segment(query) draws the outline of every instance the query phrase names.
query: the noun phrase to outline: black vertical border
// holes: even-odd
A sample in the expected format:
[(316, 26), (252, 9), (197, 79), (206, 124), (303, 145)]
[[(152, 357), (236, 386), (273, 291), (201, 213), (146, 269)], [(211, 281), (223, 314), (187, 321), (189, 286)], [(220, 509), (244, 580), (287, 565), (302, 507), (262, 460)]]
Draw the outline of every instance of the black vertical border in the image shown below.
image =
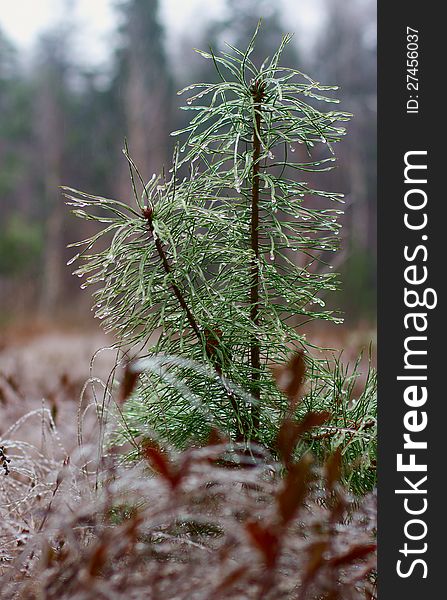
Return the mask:
[[(447, 421), (446, 408), (447, 404), (446, 319), (442, 316), (446, 306), (442, 284), (446, 271), (447, 199), (442, 180), (447, 169), (444, 145), (447, 117), (444, 73), (446, 52), (447, 30), (440, 12), (442, 5), (429, 2), (378, 0), (378, 372), (379, 376), (378, 533), (378, 600), (447, 598), (447, 568), (445, 546), (447, 539)], [(428, 429), (414, 437), (428, 442), (428, 450), (417, 452), (418, 462), (425, 458), (428, 466), (426, 483), (419, 487), (427, 489), (428, 509), (420, 518), (428, 524), (427, 538), (417, 541), (406, 540), (404, 532), (405, 522), (412, 518), (403, 508), (404, 496), (394, 493), (402, 487), (404, 473), (396, 471), (396, 455), (402, 452), (404, 427), (403, 418), (408, 409), (402, 397), (407, 383), (395, 379), (403, 373), (404, 337), (411, 334), (404, 327), (405, 308), (404, 303), (404, 270), (407, 265), (403, 251), (405, 244), (413, 248), (419, 243), (425, 243), (428, 251), (427, 263), (422, 263), (422, 250), (416, 262), (429, 268), (427, 286), (437, 289), (438, 305), (433, 310), (417, 309), (427, 313), (427, 376), (428, 400), (423, 408), (428, 414)], [(404, 154), (412, 150), (427, 150), (427, 184), (424, 188), (428, 195), (426, 241), (421, 241), (421, 232), (410, 231), (404, 227), (404, 195), (409, 186), (404, 184)], [(407, 90), (407, 26), (418, 30), (418, 68), (419, 90), (414, 92)], [(397, 560), (404, 559), (402, 569), (408, 571), (412, 560), (425, 559), (429, 575), (424, 580), (422, 565), (415, 566), (411, 575), (406, 578), (399, 577), (396, 568)], [(419, 114), (406, 114), (406, 103), (410, 96), (418, 94)], [(407, 541), (409, 548), (419, 548), (427, 542), (427, 552), (405, 556), (399, 551)], [(412, 480), (422, 477), (425, 473), (417, 473)]]

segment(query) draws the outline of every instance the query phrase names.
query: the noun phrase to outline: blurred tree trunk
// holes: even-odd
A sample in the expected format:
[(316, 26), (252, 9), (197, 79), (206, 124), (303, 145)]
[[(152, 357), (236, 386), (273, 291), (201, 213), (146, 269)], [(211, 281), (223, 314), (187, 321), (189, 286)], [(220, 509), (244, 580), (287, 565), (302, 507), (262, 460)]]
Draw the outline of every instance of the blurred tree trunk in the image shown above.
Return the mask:
[(64, 206), (59, 193), (59, 186), (61, 182), (60, 175), (60, 171), (56, 165), (52, 165), (45, 173), (45, 192), (47, 204), (51, 207), (47, 220), (45, 230), (45, 242), (40, 301), (40, 311), (43, 316), (50, 316), (57, 308), (61, 293), (63, 250), (63, 212)]
[(48, 317), (57, 309), (61, 298), (64, 257), (64, 246), (63, 227), (65, 207), (61, 197), (60, 189), (64, 159), (65, 138), (64, 131), (64, 107), (66, 92), (65, 86), (66, 66), (64, 59), (64, 43), (62, 35), (56, 34), (41, 40), (42, 69), (37, 86), (36, 121), (37, 145), (41, 162), (41, 178), (44, 196), (45, 235), (39, 308), (42, 315)]
[(129, 69), (125, 102), (129, 143), (133, 159), (141, 169), (143, 174), (152, 174), (152, 172), (159, 172), (163, 166), (167, 164), (167, 139), (169, 135), (168, 124), (169, 100), (166, 82), (161, 74), (157, 83), (149, 86), (144, 79), (144, 71), (148, 66), (143, 64), (138, 52), (131, 52), (129, 59)]
[[(125, 46), (122, 53), (122, 60), (119, 79), (119, 87), (124, 90), (122, 98), (125, 126), (131, 156), (141, 171), (143, 177), (148, 178), (154, 173), (159, 173), (163, 167), (168, 165), (170, 148), (169, 141), (170, 125), (172, 117), (172, 82), (164, 47), (164, 31), (159, 21), (158, 12), (159, 4), (158, 0), (128, 0), (122, 7), (125, 18), (124, 32)], [(128, 194), (129, 186), (127, 166), (122, 178), (122, 194)]]
[(348, 251), (346, 262), (341, 268), (344, 274), (345, 308), (351, 314), (370, 311), (374, 315), (375, 307), (376, 238), (377, 225), (376, 172), (376, 125), (377, 121), (376, 102), (377, 83), (376, 78), (376, 7), (374, 3), (357, 0), (324, 0), (325, 21), (320, 32), (313, 59), (313, 70), (318, 73), (317, 78), (329, 84), (336, 82), (340, 85), (340, 96), (346, 110), (353, 113), (354, 117), (347, 128), (349, 142), (337, 152), (340, 167), (328, 175), (334, 188), (344, 192), (347, 196), (343, 245)]

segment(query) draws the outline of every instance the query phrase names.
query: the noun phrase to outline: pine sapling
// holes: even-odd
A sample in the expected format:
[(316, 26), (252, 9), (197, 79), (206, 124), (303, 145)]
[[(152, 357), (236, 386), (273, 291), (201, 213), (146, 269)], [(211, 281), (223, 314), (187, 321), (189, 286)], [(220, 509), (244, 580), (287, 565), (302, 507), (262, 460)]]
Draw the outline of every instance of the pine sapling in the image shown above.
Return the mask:
[[(344, 124), (351, 116), (343, 111), (320, 108), (337, 102), (332, 94), (336, 87), (323, 85), (299, 71), (280, 66), (281, 54), (292, 37), (286, 34), (274, 56), (259, 67), (251, 61), (257, 31), (244, 52), (232, 47), (220, 54), (198, 52), (214, 64), (219, 82), (192, 84), (180, 92), (189, 94), (183, 109), (193, 114), (188, 126), (172, 135), (179, 137), (169, 173), (145, 181), (127, 151), (135, 204), (100, 197), (64, 188), (75, 215), (104, 224), (102, 229), (90, 238), (72, 245), (83, 248), (72, 260), (83, 260), (75, 273), (86, 278), (82, 286), (101, 284), (94, 292), (96, 316), (116, 335), (118, 345), (146, 358), (146, 369), (132, 398), (126, 404), (126, 431), (136, 435), (146, 428), (179, 447), (205, 440), (215, 425), (234, 440), (254, 441), (272, 446), (287, 405), (286, 397), (279, 391), (271, 372), (274, 365), (286, 363), (294, 352), (306, 353), (308, 393), (296, 411), (319, 408), (329, 409), (334, 393), (333, 367), (317, 355), (319, 350), (306, 339), (304, 324), (317, 319), (340, 321), (338, 316), (325, 308), (323, 296), (338, 286), (328, 258), (337, 249), (342, 195), (316, 189), (306, 181), (309, 176), (314, 181), (334, 167), (334, 149), (345, 133)], [(375, 412), (372, 396), (363, 405), (365, 421)], [(103, 249), (93, 250), (107, 235), (109, 240)], [(350, 409), (347, 402), (341, 419)]]

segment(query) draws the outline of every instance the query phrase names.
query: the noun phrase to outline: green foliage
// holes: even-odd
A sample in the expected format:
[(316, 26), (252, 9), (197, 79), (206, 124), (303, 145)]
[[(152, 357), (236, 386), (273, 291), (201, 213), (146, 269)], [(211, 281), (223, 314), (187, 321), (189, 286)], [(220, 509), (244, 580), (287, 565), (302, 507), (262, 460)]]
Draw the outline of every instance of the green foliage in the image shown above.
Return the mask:
[[(343, 468), (342, 476), (345, 484), (355, 493), (360, 494), (375, 487), (376, 481), (377, 426), (376, 418), (377, 410), (377, 380), (376, 373), (369, 362), (366, 368), (360, 366), (361, 356), (353, 366), (342, 363), (341, 356), (327, 363), (326, 367), (332, 374), (332, 380), (313, 378), (309, 390), (296, 412), (296, 418), (301, 419), (311, 411), (330, 410), (330, 417), (323, 427), (306, 435), (298, 449), (298, 454), (311, 450), (322, 462), (338, 449), (342, 452)], [(364, 368), (367, 373), (361, 373)]]
[(0, 275), (19, 275), (30, 271), (38, 262), (42, 252), (43, 240), (41, 228), (35, 224), (29, 223), (16, 213), (7, 222), (0, 232)]
[(32, 97), (30, 87), (23, 79), (20, 71), (18, 57), (13, 47), (0, 31), (0, 168), (0, 196), (4, 204), (3, 209), (3, 221), (10, 207), (14, 206), (15, 192), (26, 177), (30, 166), (27, 145), (31, 141), (30, 130), (32, 115)]
[[(336, 87), (323, 85), (297, 70), (281, 67), (278, 61), (291, 36), (285, 36), (277, 52), (259, 68), (251, 60), (256, 34), (244, 53), (231, 46), (226, 53), (199, 52), (216, 66), (220, 82), (192, 84), (179, 93), (189, 93), (184, 110), (193, 112), (189, 126), (173, 134), (181, 136), (169, 174), (145, 182), (127, 152), (136, 206), (64, 188), (75, 215), (103, 224), (103, 229), (89, 239), (71, 245), (82, 248), (74, 258), (83, 260), (75, 274), (87, 277), (81, 287), (101, 283), (94, 293), (96, 317), (102, 319), (107, 330), (116, 332), (121, 346), (147, 348), (148, 357), (171, 355), (168, 361), (142, 376), (138, 391), (128, 405), (129, 430), (132, 435), (148, 428), (178, 446), (204, 441), (214, 423), (235, 440), (255, 440), (271, 447), (288, 403), (272, 378), (271, 365), (284, 363), (293, 351), (305, 352), (310, 391), (303, 406), (331, 407), (335, 401), (337, 375), (326, 361), (319, 358), (299, 326), (316, 319), (340, 321), (338, 316), (325, 309), (321, 294), (336, 289), (337, 279), (326, 259), (337, 247), (342, 195), (313, 188), (305, 180), (306, 174), (319, 174), (334, 168), (334, 148), (345, 133), (343, 126), (350, 114), (320, 107), (337, 102), (330, 94)], [(104, 250), (91, 250), (105, 235), (111, 238)], [(204, 367), (191, 368), (197, 362)], [(318, 160), (312, 157), (317, 148)]]
[(376, 313), (376, 295), (373, 291), (376, 287), (375, 275), (376, 271), (375, 258), (371, 251), (363, 248), (356, 244), (352, 244), (351, 249), (342, 269), (341, 274), (342, 285), (340, 293), (343, 304), (351, 318), (369, 317), (373, 320)]

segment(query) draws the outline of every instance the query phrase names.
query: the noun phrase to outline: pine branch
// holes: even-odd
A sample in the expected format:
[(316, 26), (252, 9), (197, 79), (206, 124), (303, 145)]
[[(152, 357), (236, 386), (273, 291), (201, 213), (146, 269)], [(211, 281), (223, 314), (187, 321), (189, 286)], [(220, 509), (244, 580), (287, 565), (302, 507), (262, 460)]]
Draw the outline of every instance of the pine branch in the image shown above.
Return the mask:
[[(213, 358), (213, 354), (215, 350), (214, 345), (208, 341), (205, 346), (205, 350), (208, 358), (212, 362), (214, 369), (226, 392), (230, 401), (236, 421), (237, 428), (239, 431), (238, 441), (246, 439), (248, 430), (246, 425), (241, 418), (239, 409), (237, 403), (237, 398), (233, 390), (227, 384), (224, 378), (222, 370), (220, 366)], [(147, 221), (149, 230), (154, 240), (156, 249), (164, 270), (167, 275), (172, 275), (172, 269), (159, 237), (155, 235), (153, 220), (153, 207), (147, 206), (142, 209), (142, 215)], [(195, 334), (199, 343), (202, 344), (203, 340), (199, 326), (183, 294), (170, 276), (170, 284), (175, 296), (185, 313), (189, 323)]]
[[(150, 206), (143, 209), (143, 216), (146, 220), (150, 231), (154, 239), (155, 246), (159, 257), (162, 263), (164, 270), (167, 275), (171, 275), (171, 266), (165, 253), (161, 242), (158, 236), (154, 235), (153, 216), (153, 210)], [(198, 325), (181, 291), (171, 277), (170, 279), (170, 283), (172, 290), (180, 305), (185, 312), (186, 316), (191, 327), (196, 335), (199, 342), (202, 342), (202, 336)]]

